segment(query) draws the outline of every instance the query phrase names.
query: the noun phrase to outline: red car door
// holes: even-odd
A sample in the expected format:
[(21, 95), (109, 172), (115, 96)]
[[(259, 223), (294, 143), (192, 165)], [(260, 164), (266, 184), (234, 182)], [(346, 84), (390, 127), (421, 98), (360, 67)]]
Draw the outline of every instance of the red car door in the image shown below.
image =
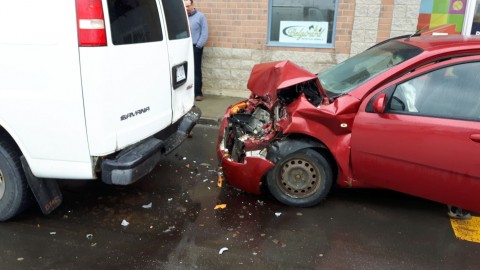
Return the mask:
[[(480, 63), (477, 58), (469, 57), (470, 62), (461, 62), (457, 60), (446, 61), (440, 65), (433, 65), (426, 70), (408, 75), (408, 79), (401, 79), (393, 85), (380, 89), (365, 99), (355, 119), (352, 131), (351, 156), (353, 176), (357, 180), (363, 181), (382, 188), (386, 188), (452, 205), (480, 213), (480, 79), (477, 72), (480, 68)], [(373, 101), (383, 93), (386, 100), (384, 107)]]

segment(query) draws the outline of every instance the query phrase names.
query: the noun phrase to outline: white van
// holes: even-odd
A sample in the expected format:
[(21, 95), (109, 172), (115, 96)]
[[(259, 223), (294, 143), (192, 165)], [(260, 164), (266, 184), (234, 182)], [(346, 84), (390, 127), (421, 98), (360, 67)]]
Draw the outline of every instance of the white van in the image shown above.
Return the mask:
[(99, 179), (110, 184), (126, 185), (134, 182), (150, 172), (163, 155), (167, 154), (184, 141), (200, 116), (200, 110), (194, 104), (193, 52), (186, 12), (182, 0), (14, 0), (0, 0), (0, 108), (0, 220), (7, 220), (26, 208), (31, 189), (44, 213), (49, 213), (61, 203), (62, 197), (55, 179)]

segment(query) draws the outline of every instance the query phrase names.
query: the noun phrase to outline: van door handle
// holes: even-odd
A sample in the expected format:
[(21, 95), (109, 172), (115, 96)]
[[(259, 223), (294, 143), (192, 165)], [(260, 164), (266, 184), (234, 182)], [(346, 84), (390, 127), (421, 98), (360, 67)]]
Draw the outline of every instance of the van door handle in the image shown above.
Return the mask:
[(480, 144), (480, 134), (471, 134), (470, 137), (471, 140), (475, 142), (479, 142)]

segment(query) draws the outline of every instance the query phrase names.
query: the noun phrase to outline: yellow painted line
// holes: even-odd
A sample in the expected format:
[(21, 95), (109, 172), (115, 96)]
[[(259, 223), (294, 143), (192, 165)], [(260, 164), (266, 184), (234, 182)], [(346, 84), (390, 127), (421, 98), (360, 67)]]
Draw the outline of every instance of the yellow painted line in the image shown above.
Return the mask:
[(456, 237), (459, 239), (472, 242), (480, 243), (480, 217), (471, 216), (473, 217), (469, 220), (462, 220), (458, 219), (450, 218), (451, 224), (454, 231)]

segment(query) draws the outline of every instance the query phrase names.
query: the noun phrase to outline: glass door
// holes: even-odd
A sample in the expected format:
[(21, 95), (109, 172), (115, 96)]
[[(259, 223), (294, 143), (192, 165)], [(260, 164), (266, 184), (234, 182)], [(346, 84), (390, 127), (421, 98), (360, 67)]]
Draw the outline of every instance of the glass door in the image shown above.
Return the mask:
[(462, 34), (467, 35), (480, 35), (480, 1), (474, 0), (470, 0), (472, 1), (468, 1), (465, 14), (465, 19)]

